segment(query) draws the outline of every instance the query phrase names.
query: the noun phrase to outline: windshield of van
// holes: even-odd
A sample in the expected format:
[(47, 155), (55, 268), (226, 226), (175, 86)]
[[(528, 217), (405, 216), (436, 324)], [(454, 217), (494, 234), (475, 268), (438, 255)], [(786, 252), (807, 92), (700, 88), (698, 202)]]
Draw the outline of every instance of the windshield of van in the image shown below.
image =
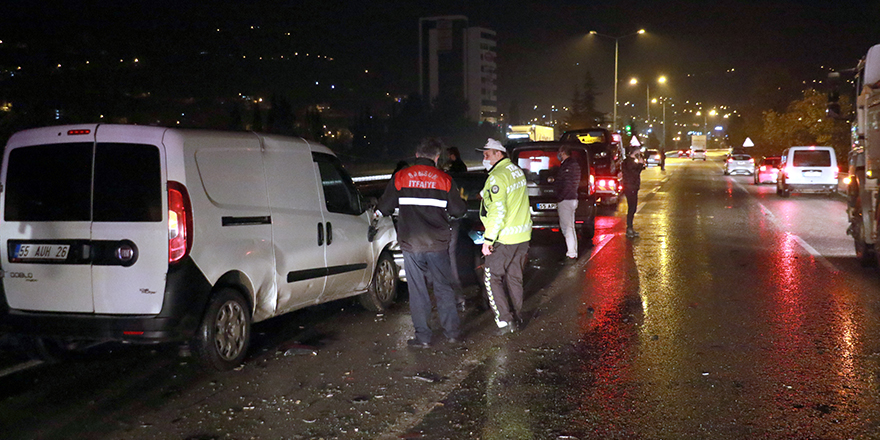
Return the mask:
[(830, 152), (827, 150), (794, 150), (792, 157), (792, 165), (798, 167), (827, 167), (831, 166), (831, 161)]

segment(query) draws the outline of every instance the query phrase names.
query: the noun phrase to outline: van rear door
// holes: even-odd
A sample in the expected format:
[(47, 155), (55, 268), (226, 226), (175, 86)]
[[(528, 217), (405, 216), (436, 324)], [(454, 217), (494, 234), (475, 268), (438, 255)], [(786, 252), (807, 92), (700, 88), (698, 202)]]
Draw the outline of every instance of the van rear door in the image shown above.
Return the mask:
[(100, 125), (96, 134), (94, 169), (94, 195), (92, 233), (92, 282), (95, 312), (105, 314), (158, 314), (163, 306), (166, 274), (168, 269), (168, 234), (166, 174), (162, 165), (166, 162), (162, 139), (164, 131), (149, 127)]
[(161, 131), (150, 128), (93, 125), (33, 130), (11, 139), (2, 178), (5, 184), (2, 200), (3, 220), (0, 224), (0, 236), (6, 241), (1, 263), (7, 272), (3, 281), (9, 306), (15, 309), (35, 311), (118, 314), (154, 314), (161, 310), (168, 263), (166, 205), (163, 189), (164, 175), (162, 168), (164, 154), (161, 145)]
[(0, 205), (3, 217), (0, 223), (0, 236), (2, 240), (2, 266), (5, 271), (3, 285), (8, 304), (13, 309), (34, 311), (71, 312), (94, 312), (90, 265), (91, 189), (92, 159), (94, 144), (94, 126), (79, 129), (33, 130), (17, 134), (10, 139), (4, 157), (2, 180), (4, 184)]

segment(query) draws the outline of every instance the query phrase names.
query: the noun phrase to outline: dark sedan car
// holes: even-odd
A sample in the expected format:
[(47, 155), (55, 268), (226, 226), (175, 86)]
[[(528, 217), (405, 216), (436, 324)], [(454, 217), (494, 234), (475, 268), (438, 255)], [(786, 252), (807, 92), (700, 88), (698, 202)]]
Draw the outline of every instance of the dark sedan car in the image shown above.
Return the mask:
[(590, 151), (588, 145), (579, 142), (561, 141), (542, 141), (516, 144), (508, 147), (509, 154), (512, 161), (522, 168), (526, 175), (530, 205), (534, 229), (551, 229), (559, 227), (559, 219), (557, 211), (557, 198), (554, 186), (556, 174), (561, 164), (556, 154), (562, 145), (568, 145), (571, 149), (571, 157), (578, 161), (581, 171), (581, 179), (578, 191), (578, 207), (575, 213), (575, 227), (582, 234), (582, 239), (588, 241), (592, 239), (595, 229), (596, 203), (591, 165)]

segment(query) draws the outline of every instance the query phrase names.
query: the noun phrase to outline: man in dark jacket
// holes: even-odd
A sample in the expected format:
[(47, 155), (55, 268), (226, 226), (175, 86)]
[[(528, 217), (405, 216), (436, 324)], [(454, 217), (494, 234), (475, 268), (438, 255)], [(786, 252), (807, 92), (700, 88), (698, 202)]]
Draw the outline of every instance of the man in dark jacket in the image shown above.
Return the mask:
[(577, 160), (571, 157), (571, 147), (564, 145), (558, 149), (558, 157), (561, 162), (555, 180), (555, 189), (558, 201), (557, 206), (561, 232), (565, 238), (567, 250), (565, 255), (569, 261), (575, 261), (578, 256), (578, 246), (575, 228), (575, 213), (578, 206), (578, 189), (581, 178), (581, 171)]
[(448, 166), (447, 171), (450, 173), (460, 173), (467, 172), (467, 165), (462, 161), (460, 153), (457, 147), (450, 147), (447, 149), (448, 161)]
[(640, 188), (640, 174), (645, 165), (640, 151), (638, 147), (631, 147), (622, 165), (623, 183), (623, 189), (627, 202), (627, 225), (626, 234), (627, 238), (634, 238), (640, 235), (634, 231), (633, 225), (634, 217), (637, 208), (638, 200), (638, 192)]
[(428, 324), (433, 309), (427, 286), (428, 278), (432, 283), (440, 321), (449, 342), (456, 343), (460, 337), (460, 323), (451, 281), (450, 259), (448, 249), (451, 237), (449, 216), (459, 217), (466, 212), (466, 205), (460, 197), (460, 191), (449, 175), (435, 167), (444, 146), (439, 139), (429, 138), (423, 140), (416, 149), (415, 164), (396, 172), (379, 201), (377, 208), (384, 215), (389, 215), (398, 207), (398, 241), (403, 252), (405, 269), (408, 283), (410, 309), (416, 337), (408, 341), (408, 345), (415, 347), (427, 347), (431, 346), (432, 332)]

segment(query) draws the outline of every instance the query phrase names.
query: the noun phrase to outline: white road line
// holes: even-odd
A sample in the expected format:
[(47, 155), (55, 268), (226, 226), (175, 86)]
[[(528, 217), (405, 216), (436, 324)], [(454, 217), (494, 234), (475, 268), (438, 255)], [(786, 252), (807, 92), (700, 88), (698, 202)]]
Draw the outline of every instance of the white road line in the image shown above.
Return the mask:
[(17, 372), (31, 368), (43, 364), (43, 362), (38, 360), (31, 360), (26, 362), (12, 366), (6, 369), (0, 370), (0, 378), (13, 374)]
[[(777, 229), (781, 230), (789, 236), (794, 238), (797, 243), (811, 255), (813, 256), (814, 260), (818, 262), (834, 273), (840, 272), (839, 269), (819, 252), (799, 236), (786, 230), (784, 226), (768, 208), (762, 203), (756, 200), (756, 202), (764, 214)], [(734, 180), (735, 184), (742, 189), (748, 191), (738, 181)]]

